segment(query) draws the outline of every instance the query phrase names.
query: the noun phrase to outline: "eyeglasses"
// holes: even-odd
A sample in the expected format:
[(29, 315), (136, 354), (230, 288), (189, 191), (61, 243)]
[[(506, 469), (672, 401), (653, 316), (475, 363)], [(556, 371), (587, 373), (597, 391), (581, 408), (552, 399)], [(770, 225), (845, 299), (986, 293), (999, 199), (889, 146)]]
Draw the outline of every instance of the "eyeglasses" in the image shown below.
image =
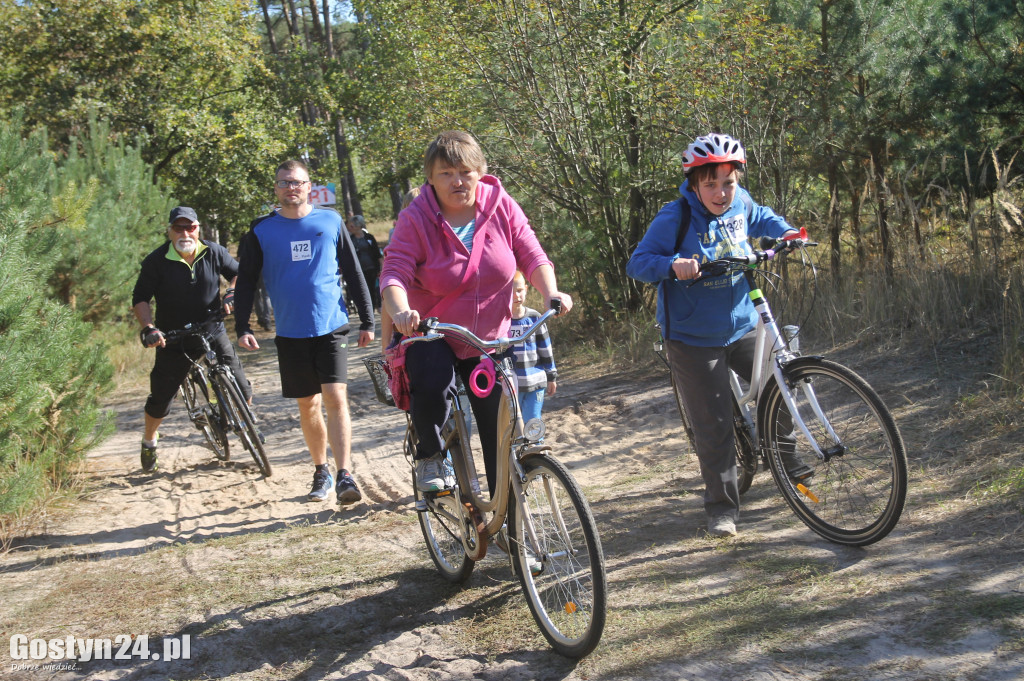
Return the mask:
[(277, 188), (286, 189), (290, 189), (299, 188), (310, 181), (308, 180), (277, 180), (275, 184)]
[(184, 225), (172, 224), (171, 227), (172, 230), (179, 233), (189, 232), (193, 232), (199, 228), (199, 223), (193, 223), (188, 225)]

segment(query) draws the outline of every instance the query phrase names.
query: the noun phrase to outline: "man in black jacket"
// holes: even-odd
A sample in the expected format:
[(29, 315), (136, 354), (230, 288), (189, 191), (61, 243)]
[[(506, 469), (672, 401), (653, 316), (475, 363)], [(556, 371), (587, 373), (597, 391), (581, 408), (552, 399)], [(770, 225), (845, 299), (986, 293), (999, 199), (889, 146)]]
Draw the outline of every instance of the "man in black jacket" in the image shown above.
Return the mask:
[[(145, 405), (145, 421), (141, 455), (142, 469), (147, 472), (157, 469), (157, 428), (169, 412), (171, 402), (192, 365), (182, 346), (167, 347), (162, 329), (180, 329), (189, 324), (204, 324), (223, 306), (225, 313), (230, 312), (239, 264), (225, 248), (214, 242), (200, 239), (197, 214), (192, 208), (180, 206), (171, 210), (166, 242), (144, 258), (133, 293), (133, 311), (142, 328), (140, 338), (144, 347), (156, 347), (156, 359), (150, 375), (150, 393)], [(229, 365), (246, 399), (251, 399), (251, 388), (222, 322), (216, 321), (205, 325), (215, 335), (211, 346), (222, 362)], [(230, 283), (222, 302), (220, 293), (220, 275)], [(151, 301), (157, 302), (155, 320), (152, 312)]]

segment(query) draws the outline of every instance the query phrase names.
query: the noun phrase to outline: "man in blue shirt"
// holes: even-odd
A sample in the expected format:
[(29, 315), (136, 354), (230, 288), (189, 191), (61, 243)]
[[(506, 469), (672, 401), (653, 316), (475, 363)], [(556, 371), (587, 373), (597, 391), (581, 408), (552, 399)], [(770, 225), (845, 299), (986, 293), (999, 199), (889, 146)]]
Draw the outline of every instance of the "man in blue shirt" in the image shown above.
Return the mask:
[(372, 302), (349, 234), (336, 211), (314, 208), (308, 201), (311, 187), (307, 167), (294, 159), (281, 164), (276, 171), (274, 190), (280, 208), (254, 221), (239, 247), (240, 266), (236, 295), (236, 328), (239, 346), (253, 351), (260, 348), (249, 325), (255, 287), (261, 273), (275, 312), (277, 349), (283, 396), (297, 399), (303, 434), (315, 467), (313, 485), (307, 498), (314, 501), (325, 501), (334, 483), (327, 460), (327, 443), (331, 446), (337, 468), (336, 498), (341, 505), (357, 502), (362, 497), (351, 475), (351, 426), (347, 396), (347, 356), (349, 313), (345, 304), (340, 273), (357, 308), (360, 321), (358, 347), (365, 347), (374, 339)]

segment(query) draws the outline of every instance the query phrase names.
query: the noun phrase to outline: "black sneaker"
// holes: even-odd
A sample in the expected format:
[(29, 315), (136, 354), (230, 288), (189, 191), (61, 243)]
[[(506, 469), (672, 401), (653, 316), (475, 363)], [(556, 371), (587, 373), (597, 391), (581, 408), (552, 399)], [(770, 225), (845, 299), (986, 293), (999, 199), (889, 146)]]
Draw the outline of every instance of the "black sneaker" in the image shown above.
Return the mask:
[(333, 484), (333, 478), (329, 471), (317, 469), (314, 473), (312, 487), (306, 498), (311, 501), (326, 501)]
[(143, 471), (148, 473), (157, 470), (157, 449), (155, 445), (151, 447), (143, 444), (141, 450), (141, 464)]
[(335, 486), (336, 497), (339, 504), (344, 505), (355, 503), (361, 500), (362, 496), (352, 476), (345, 470), (339, 471), (337, 482)]

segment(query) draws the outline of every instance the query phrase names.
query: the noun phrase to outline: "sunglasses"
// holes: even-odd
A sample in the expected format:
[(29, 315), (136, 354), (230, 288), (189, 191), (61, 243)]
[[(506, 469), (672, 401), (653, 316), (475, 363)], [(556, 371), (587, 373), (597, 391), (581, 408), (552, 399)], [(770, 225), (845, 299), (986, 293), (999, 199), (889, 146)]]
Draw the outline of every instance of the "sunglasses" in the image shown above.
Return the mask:
[(188, 225), (184, 225), (172, 224), (171, 228), (173, 231), (178, 233), (191, 232), (198, 230), (200, 224), (196, 223), (193, 223)]

